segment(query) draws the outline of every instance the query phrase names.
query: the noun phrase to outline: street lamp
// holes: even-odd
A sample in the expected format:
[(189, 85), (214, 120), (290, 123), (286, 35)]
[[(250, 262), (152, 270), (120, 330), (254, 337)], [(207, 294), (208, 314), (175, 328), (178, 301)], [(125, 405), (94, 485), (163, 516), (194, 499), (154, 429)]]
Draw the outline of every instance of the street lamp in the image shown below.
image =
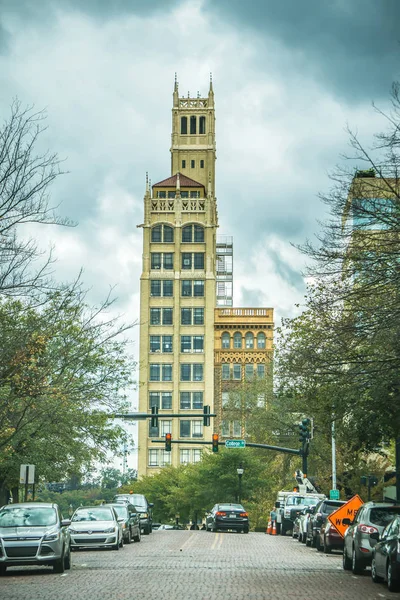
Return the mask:
[(237, 471), (239, 481), (238, 496), (238, 502), (240, 505), (241, 501), (241, 488), (242, 478), (244, 471), (243, 466), (240, 462), (239, 468), (238, 466)]

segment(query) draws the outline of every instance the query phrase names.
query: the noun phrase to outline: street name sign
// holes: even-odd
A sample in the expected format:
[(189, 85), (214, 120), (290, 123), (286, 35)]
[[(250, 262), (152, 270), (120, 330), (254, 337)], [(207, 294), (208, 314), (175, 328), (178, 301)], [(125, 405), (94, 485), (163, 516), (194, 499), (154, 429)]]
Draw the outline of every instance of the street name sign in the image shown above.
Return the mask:
[(363, 503), (362, 499), (358, 495), (354, 495), (349, 501), (342, 505), (334, 512), (329, 515), (328, 518), (330, 522), (337, 530), (343, 538), (348, 525), (343, 524), (343, 519), (347, 518), (351, 521), (354, 520), (358, 510)]
[(340, 498), (340, 491), (337, 489), (332, 489), (331, 491), (330, 489), (329, 498), (332, 500), (339, 500)]
[(226, 440), (225, 443), (225, 447), (228, 448), (245, 448), (246, 444), (245, 440), (241, 440), (237, 439), (239, 440)]

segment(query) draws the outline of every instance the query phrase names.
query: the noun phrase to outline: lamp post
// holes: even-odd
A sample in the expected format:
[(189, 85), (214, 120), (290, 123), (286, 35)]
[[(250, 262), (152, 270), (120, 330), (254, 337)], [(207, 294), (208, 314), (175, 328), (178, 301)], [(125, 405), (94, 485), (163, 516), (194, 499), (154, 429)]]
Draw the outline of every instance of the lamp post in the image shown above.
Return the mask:
[(238, 494), (238, 502), (240, 505), (241, 501), (241, 492), (242, 478), (244, 471), (242, 464), (240, 463), (239, 467), (237, 468), (237, 472), (239, 481)]

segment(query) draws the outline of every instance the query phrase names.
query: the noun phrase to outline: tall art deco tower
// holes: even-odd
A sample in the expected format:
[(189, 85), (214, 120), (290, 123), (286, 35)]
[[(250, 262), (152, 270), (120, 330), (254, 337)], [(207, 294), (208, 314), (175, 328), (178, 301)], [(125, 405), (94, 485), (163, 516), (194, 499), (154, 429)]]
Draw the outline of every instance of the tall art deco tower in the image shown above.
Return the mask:
[[(203, 429), (203, 420), (197, 417), (171, 418), (172, 413), (198, 414), (206, 403), (213, 413), (214, 373), (214, 311), (216, 303), (216, 231), (218, 224), (215, 191), (215, 162), (216, 158), (214, 94), (211, 80), (207, 97), (179, 97), (177, 80), (175, 81), (172, 114), (171, 175), (152, 186), (147, 183), (144, 201), (143, 250), (140, 305), (139, 412), (150, 412), (153, 405), (159, 408), (159, 426), (152, 429), (150, 421), (140, 421), (139, 426), (139, 453), (138, 468), (140, 476), (155, 472), (164, 465), (200, 461), (200, 446), (190, 441), (211, 440), (212, 427)], [(184, 444), (172, 444), (172, 452), (165, 452), (164, 443), (152, 443), (152, 439), (164, 437), (170, 431), (173, 440), (189, 442)]]

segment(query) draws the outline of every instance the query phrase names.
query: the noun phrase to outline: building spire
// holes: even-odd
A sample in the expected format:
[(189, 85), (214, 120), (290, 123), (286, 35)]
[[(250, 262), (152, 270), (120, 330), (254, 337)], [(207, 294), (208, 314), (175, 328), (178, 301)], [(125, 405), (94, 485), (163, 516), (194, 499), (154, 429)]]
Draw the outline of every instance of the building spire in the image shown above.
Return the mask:
[(175, 72), (174, 88), (173, 95), (173, 105), (174, 107), (178, 107), (179, 101), (178, 84), (177, 73)]
[(146, 193), (148, 193), (149, 189), (149, 182), (148, 171), (146, 171)]
[(213, 87), (212, 76), (212, 72), (210, 72), (210, 82), (209, 93), (213, 93)]
[(179, 194), (180, 196), (180, 174), (178, 170), (177, 174), (176, 185), (176, 189), (177, 195)]

